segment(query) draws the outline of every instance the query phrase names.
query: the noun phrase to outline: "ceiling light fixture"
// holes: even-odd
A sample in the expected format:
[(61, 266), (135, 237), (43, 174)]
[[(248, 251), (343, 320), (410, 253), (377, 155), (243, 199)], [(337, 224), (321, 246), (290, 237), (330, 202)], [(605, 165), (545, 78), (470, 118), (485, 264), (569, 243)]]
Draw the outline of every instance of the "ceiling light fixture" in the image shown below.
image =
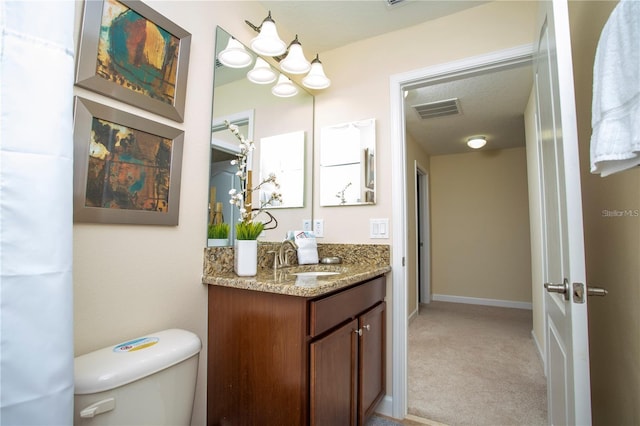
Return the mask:
[(218, 54), (218, 60), (224, 65), (231, 68), (243, 68), (251, 64), (253, 58), (252, 56), (239, 41), (232, 37), (231, 36), (225, 49)]
[(277, 74), (265, 60), (260, 57), (257, 57), (256, 62), (252, 70), (247, 73), (247, 78), (252, 82), (258, 84), (269, 84), (274, 82), (277, 78)]
[(306, 73), (310, 70), (311, 66), (310, 62), (305, 57), (300, 43), (298, 40), (298, 34), (288, 47), (288, 55), (279, 63), (282, 70), (291, 74), (302, 74)]
[(315, 89), (319, 90), (324, 89), (330, 86), (330, 79), (328, 79), (324, 72), (322, 64), (319, 59), (319, 55), (316, 55), (316, 57), (311, 63), (311, 68), (308, 74), (303, 78), (302, 82), (304, 86), (311, 89)]
[(252, 28), (260, 34), (251, 41), (251, 47), (253, 51), (261, 55), (271, 57), (281, 55), (285, 53), (287, 47), (284, 41), (281, 40), (277, 32), (275, 23), (271, 17), (271, 12), (269, 11), (268, 16), (263, 20), (262, 24), (258, 27), (245, 20), (246, 23)]
[(481, 148), (486, 145), (486, 137), (482, 136), (478, 136), (480, 137), (476, 137), (470, 138), (467, 142), (467, 144), (470, 148), (477, 149)]
[(295, 96), (298, 92), (298, 90), (288, 77), (280, 73), (277, 84), (272, 88), (272, 94), (279, 97), (290, 97)]

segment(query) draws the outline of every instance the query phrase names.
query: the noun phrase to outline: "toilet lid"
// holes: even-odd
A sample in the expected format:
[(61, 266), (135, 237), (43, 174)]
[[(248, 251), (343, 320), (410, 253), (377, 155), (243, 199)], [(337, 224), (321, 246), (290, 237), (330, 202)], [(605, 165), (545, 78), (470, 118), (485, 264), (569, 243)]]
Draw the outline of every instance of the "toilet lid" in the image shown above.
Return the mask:
[(197, 335), (189, 331), (178, 329), (169, 329), (125, 341), (75, 358), (74, 362), (75, 394), (90, 394), (110, 390), (150, 375), (179, 363), (199, 353), (201, 349), (201, 342)]

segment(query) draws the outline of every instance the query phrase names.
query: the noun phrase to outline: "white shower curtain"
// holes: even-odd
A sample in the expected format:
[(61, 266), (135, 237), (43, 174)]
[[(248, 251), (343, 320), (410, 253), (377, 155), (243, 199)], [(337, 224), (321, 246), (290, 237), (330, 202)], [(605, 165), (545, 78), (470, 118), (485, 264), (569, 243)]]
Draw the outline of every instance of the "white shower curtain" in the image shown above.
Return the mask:
[(71, 425), (73, 420), (72, 217), (72, 183), (73, 161), (72, 124), (74, 55), (73, 36), (75, 2), (67, 0), (55, 1), (0, 1), (0, 425)]

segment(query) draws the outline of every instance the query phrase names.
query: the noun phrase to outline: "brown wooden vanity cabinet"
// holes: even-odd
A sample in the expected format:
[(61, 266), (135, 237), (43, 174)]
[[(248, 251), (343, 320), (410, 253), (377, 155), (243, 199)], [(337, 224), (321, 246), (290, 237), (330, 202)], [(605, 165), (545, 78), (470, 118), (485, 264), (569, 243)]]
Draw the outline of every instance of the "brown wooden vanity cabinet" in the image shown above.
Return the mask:
[(320, 426), (363, 425), (385, 393), (385, 309), (386, 281), (384, 275), (323, 296), (309, 298), (219, 286), (209, 286), (208, 377), (208, 425), (313, 425)]

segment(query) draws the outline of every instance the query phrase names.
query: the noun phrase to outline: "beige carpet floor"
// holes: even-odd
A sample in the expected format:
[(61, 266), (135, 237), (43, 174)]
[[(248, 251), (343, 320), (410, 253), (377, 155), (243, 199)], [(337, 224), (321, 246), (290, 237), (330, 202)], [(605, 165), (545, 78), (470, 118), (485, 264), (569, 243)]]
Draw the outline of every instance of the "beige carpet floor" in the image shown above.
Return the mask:
[(440, 302), (421, 306), (420, 313), (409, 324), (408, 373), (408, 414), (450, 425), (534, 426), (547, 424), (546, 383), (542, 364), (531, 336), (532, 322), (532, 311), (526, 310)]

